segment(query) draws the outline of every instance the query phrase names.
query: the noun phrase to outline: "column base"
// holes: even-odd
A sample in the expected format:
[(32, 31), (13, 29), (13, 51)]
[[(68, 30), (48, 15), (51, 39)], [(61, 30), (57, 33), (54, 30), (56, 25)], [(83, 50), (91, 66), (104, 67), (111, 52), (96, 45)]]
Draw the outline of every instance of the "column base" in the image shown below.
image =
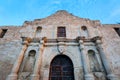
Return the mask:
[(32, 74), (31, 76), (31, 80), (40, 80), (40, 75), (36, 74)]
[(6, 80), (17, 80), (18, 75), (16, 74), (12, 74), (8, 75), (8, 76)]
[(43, 80), (49, 80), (49, 78), (47, 77), (43, 77)]
[(85, 74), (85, 80), (94, 80), (94, 76), (91, 74)]
[(107, 77), (109, 80), (119, 80), (117, 76), (113, 74), (108, 74)]

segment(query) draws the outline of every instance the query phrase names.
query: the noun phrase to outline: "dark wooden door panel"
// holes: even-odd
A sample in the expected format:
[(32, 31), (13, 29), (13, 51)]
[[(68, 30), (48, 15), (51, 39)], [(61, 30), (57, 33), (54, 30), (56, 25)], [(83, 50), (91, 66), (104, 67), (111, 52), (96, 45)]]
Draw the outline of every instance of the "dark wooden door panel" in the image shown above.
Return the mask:
[(68, 57), (64, 56), (57, 56), (56, 58), (55, 56), (55, 60), (54, 58), (52, 62), (51, 61), (50, 71), (50, 75), (49, 80), (74, 80), (73, 67), (73, 65), (71, 61)]

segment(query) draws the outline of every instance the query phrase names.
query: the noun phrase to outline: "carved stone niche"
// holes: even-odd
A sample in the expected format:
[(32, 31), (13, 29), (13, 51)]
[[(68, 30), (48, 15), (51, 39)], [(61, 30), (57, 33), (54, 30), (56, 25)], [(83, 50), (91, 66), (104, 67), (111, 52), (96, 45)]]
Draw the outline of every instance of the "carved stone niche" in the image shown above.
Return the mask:
[(92, 72), (99, 72), (100, 70), (100, 64), (99, 64), (97, 59), (96, 54), (93, 50), (89, 50), (88, 53), (89, 58), (90, 68)]
[(21, 69), (21, 71), (19, 73), (18, 80), (30, 80), (31, 77), (30, 77), (33, 72), (34, 68), (35, 61), (36, 59), (35, 60), (36, 51), (35, 50), (31, 50), (31, 52), (30, 50), (27, 56), (25, 56), (25, 57), (22, 64)]
[(101, 59), (98, 58), (100, 58), (98, 54), (99, 53), (97, 53), (93, 50), (89, 50), (88, 53), (89, 61), (90, 65), (90, 69), (93, 74), (95, 78), (95, 80), (106, 80), (106, 74), (104, 70), (103, 69), (103, 65), (101, 63)]

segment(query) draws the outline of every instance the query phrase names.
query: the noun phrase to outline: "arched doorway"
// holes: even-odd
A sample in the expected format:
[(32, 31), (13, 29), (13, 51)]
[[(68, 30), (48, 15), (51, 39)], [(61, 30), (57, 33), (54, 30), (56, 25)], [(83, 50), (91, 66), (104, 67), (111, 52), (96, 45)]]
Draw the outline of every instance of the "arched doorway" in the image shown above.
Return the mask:
[(59, 55), (57, 56), (53, 59), (51, 63), (50, 68), (49, 80), (74, 80), (74, 73), (73, 70), (74, 72), (73, 65), (73, 64), (69, 57), (68, 57), (64, 55)]

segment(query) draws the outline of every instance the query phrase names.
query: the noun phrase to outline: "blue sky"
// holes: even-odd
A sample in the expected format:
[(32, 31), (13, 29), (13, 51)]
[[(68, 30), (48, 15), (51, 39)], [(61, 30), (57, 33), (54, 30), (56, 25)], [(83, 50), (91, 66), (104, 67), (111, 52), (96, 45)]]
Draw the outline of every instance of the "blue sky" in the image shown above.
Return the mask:
[(54, 13), (59, 10), (66, 10), (74, 15), (84, 18), (89, 18), (93, 20), (99, 20), (104, 24), (117, 24), (115, 23), (120, 22), (120, 0), (0, 0), (0, 26), (5, 25), (22, 25), (24, 21), (32, 21), (32, 20), (46, 17)]

